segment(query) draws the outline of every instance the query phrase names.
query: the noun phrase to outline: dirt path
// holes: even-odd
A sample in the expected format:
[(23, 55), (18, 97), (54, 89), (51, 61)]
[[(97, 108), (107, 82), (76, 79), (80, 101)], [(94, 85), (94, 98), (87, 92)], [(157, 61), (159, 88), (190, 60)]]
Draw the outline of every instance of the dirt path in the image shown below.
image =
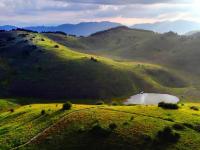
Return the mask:
[(97, 107), (89, 107), (91, 108), (86, 108), (78, 110), (73, 111), (67, 114), (60, 119), (55, 123), (51, 125), (45, 129), (41, 132), (36, 135), (28, 141), (25, 143), (16, 147), (9, 149), (12, 150), (17, 150), (33, 142), (34, 141), (43, 134), (58, 124), (64, 120), (70, 115), (74, 113), (75, 113), (88, 110), (96, 108)]
[(175, 123), (179, 123), (181, 122), (177, 122), (166, 118), (158, 117), (150, 115), (149, 115), (138, 113), (125, 111), (117, 110), (111, 108), (107, 108), (99, 106), (100, 107), (95, 106), (93, 107), (88, 108), (77, 110), (76, 110), (67, 114), (60, 119), (55, 123), (50, 126), (41, 132), (39, 133), (35, 136), (25, 143), (21, 145), (11, 149), (9, 150), (17, 150), (29, 144), (33, 143), (33, 142), (38, 140), (41, 137), (46, 134), (51, 133), (52, 130), (53, 132), (53, 129), (57, 127), (61, 123), (70, 115), (78, 112), (94, 109), (99, 109), (103, 110), (112, 111), (120, 113), (134, 114), (135, 115), (149, 117), (155, 119), (159, 119), (163, 121), (166, 121)]

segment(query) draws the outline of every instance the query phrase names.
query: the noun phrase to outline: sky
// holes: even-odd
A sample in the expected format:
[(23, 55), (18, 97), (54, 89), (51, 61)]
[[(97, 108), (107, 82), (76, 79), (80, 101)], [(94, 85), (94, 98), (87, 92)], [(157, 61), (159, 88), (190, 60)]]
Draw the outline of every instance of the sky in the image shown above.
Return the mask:
[(109, 21), (121, 23), (129, 26), (134, 24), (143, 23), (152, 23), (160, 21), (188, 20), (193, 21), (200, 21), (200, 0), (0, 0), (0, 25), (14, 25), (22, 27), (22, 26), (45, 25), (56, 25), (68, 23), (90, 22)]

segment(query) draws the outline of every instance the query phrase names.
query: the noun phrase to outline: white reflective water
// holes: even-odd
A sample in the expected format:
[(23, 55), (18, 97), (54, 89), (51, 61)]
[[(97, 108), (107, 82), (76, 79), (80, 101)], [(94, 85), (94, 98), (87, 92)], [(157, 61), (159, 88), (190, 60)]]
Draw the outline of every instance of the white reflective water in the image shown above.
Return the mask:
[(179, 102), (179, 98), (175, 96), (166, 94), (162, 94), (150, 93), (142, 93), (144, 94), (139, 94), (132, 96), (125, 102), (123, 103), (127, 105), (130, 104), (137, 104), (152, 105), (156, 105), (161, 102), (170, 103), (175, 103)]

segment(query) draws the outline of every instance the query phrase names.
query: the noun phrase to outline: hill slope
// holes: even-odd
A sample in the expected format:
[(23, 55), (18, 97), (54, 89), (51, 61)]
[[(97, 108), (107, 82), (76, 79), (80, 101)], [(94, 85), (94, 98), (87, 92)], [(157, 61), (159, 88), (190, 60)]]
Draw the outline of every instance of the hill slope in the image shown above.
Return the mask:
[[(184, 92), (189, 89), (187, 88), (188, 84), (178, 76), (168, 70), (158, 66), (154, 65), (130, 62), (119, 62), (109, 59), (81, 53), (73, 51), (69, 48), (61, 45), (39, 34), (21, 31), (12, 31), (10, 32), (4, 32), (0, 33), (0, 37), (1, 45), (0, 49), (1, 57), (1, 63), (0, 68), (2, 73), (0, 78), (1, 90), (1, 95), (6, 96), (30, 97), (55, 99), (62, 98), (93, 98), (95, 99), (106, 98), (110, 99), (127, 97), (140, 91), (153, 92), (163, 92), (174, 93), (180, 95), (185, 95)], [(148, 70), (155, 72), (160, 72), (159, 76), (152, 74), (150, 75)], [(171, 81), (170, 84), (166, 84), (163, 80), (167, 80)], [(167, 79), (162, 79), (163, 75)]]
[(150, 31), (142, 30), (130, 29), (126, 27), (119, 27), (109, 30), (97, 33), (85, 38), (78, 38), (72, 39), (65, 36), (54, 34), (45, 34), (50, 38), (55, 40), (63, 44), (71, 47), (79, 51), (98, 54), (116, 59), (127, 59), (137, 61), (141, 61), (150, 63), (159, 64), (181, 72), (181, 74), (186, 74), (191, 77), (194, 83), (196, 83), (200, 74), (200, 69), (196, 66), (200, 65), (199, 56), (200, 58), (200, 53), (199, 49), (200, 45), (200, 38), (197, 36), (180, 36), (172, 32), (167, 33), (163, 34), (158, 34)]
[[(71, 110), (65, 111), (61, 111), (62, 105), (60, 104), (38, 104), (23, 106), (17, 109), (13, 112), (8, 112), (0, 113), (1, 122), (0, 123), (0, 150), (7, 150), (13, 148), (20, 150), (63, 150), (68, 149), (73, 150), (86, 149), (91, 150), (95, 149), (116, 150), (126, 149), (149, 150), (175, 150), (182, 149), (187, 150), (194, 149), (198, 149), (200, 145), (199, 130), (199, 111), (192, 110), (190, 107), (194, 106), (198, 108), (200, 104), (186, 103), (182, 105), (180, 103), (178, 110), (168, 110), (160, 108), (156, 106), (111, 106), (73, 105)], [(45, 114), (41, 114), (41, 110), (45, 110)]]

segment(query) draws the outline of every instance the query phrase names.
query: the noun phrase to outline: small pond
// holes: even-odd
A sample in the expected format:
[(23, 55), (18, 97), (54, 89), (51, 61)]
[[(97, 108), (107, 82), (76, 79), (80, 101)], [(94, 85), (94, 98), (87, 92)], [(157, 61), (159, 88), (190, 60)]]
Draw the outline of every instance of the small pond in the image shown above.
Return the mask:
[(149, 93), (141, 93), (143, 94), (139, 94), (131, 96), (131, 97), (124, 102), (124, 104), (128, 105), (131, 104), (136, 104), (151, 105), (156, 105), (161, 102), (170, 103), (177, 103), (179, 102), (179, 98), (175, 96), (167, 94), (163, 94)]

